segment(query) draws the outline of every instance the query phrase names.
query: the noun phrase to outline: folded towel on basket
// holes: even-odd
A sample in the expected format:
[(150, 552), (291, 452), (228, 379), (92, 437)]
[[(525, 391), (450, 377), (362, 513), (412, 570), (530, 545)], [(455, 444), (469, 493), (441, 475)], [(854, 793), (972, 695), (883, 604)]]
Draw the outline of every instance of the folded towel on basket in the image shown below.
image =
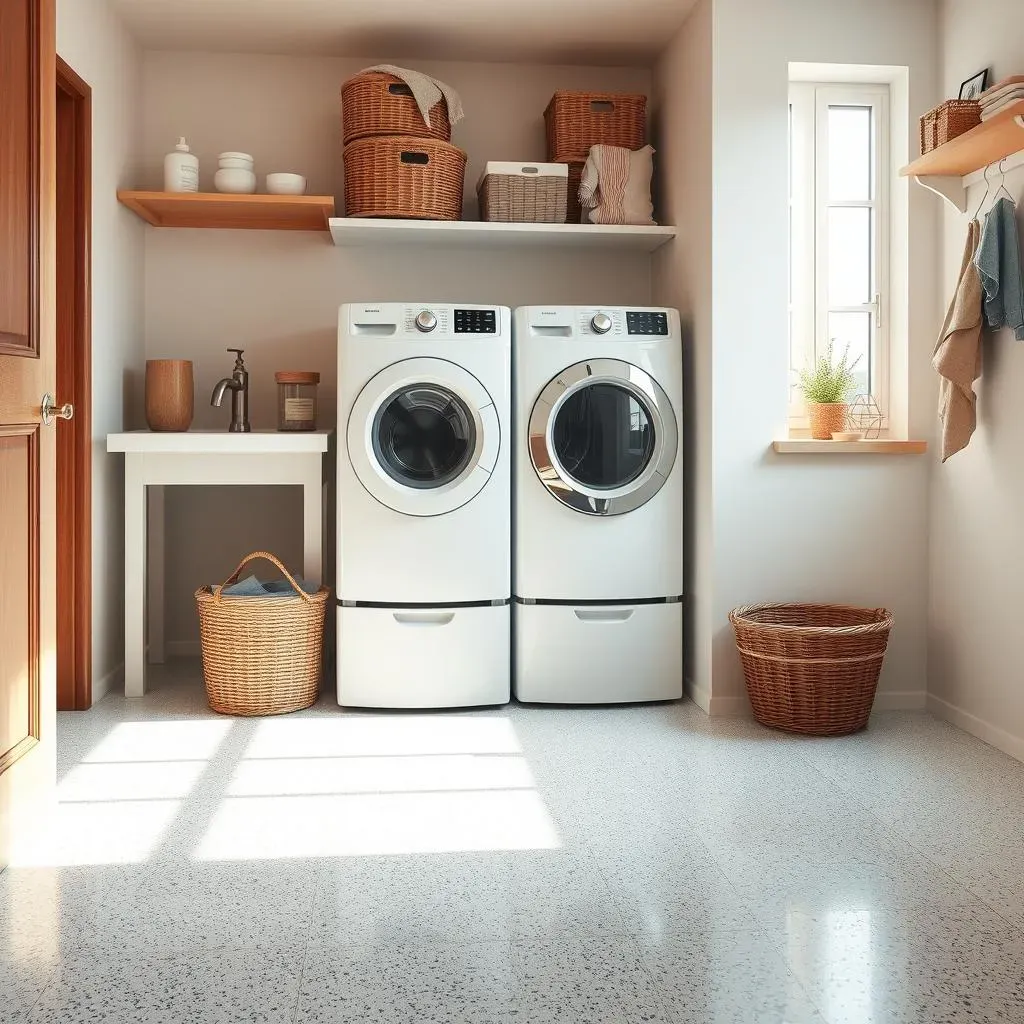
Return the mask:
[(653, 225), (651, 194), (652, 163), (653, 148), (648, 145), (636, 151), (608, 145), (596, 145), (591, 148), (582, 173), (579, 196), (585, 215), (584, 219), (596, 224), (618, 224)]
[(398, 78), (408, 85), (413, 94), (425, 124), (431, 126), (430, 111), (443, 97), (446, 102), (449, 122), (453, 126), (464, 118), (464, 113), (461, 99), (457, 91), (447, 84), (420, 72), (388, 64), (382, 64), (363, 69), (360, 73), (371, 72), (382, 72)]
[[(262, 581), (251, 575), (245, 579), (224, 587), (222, 591), (223, 596), (252, 597), (280, 597), (297, 596), (297, 592), (287, 580)], [(297, 583), (304, 592), (311, 595), (317, 593), (319, 588), (302, 579), (298, 579)]]

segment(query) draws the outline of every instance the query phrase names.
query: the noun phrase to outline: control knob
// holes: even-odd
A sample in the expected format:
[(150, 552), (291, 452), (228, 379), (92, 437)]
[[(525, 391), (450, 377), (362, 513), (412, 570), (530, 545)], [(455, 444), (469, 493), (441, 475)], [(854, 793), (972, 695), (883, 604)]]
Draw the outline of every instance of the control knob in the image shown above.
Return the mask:
[(611, 317), (604, 313), (598, 313), (591, 319), (591, 326), (594, 332), (598, 334), (606, 334), (611, 330), (613, 323)]
[(422, 310), (416, 317), (414, 322), (417, 329), (421, 332), (428, 333), (434, 330), (437, 325), (437, 318), (430, 310)]

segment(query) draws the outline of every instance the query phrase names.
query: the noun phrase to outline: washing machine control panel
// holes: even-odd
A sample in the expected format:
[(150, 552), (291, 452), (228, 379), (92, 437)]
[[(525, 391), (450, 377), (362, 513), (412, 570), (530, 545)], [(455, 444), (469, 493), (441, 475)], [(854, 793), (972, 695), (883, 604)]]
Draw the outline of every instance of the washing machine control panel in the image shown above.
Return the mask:
[(627, 334), (632, 335), (667, 336), (669, 332), (668, 325), (668, 318), (666, 312), (638, 311), (628, 310), (626, 316)]
[(454, 308), (454, 334), (497, 334), (497, 315), (494, 309), (466, 309)]

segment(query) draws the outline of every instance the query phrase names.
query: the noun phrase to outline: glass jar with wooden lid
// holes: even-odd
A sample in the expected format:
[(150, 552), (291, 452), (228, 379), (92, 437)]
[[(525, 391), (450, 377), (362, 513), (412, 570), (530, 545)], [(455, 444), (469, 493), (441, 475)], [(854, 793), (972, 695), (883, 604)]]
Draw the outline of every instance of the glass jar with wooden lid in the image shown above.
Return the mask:
[(314, 431), (317, 425), (317, 389), (320, 379), (319, 372), (301, 371), (279, 371), (275, 374), (278, 390), (278, 431)]

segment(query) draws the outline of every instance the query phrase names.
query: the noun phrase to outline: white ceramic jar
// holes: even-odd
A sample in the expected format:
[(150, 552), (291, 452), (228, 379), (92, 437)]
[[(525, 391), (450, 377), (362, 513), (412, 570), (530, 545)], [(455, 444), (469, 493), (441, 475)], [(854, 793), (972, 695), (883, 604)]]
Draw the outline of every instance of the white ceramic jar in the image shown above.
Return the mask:
[(234, 152), (220, 153), (219, 160), (219, 169), (214, 176), (214, 185), (219, 193), (250, 194), (255, 193), (257, 181), (254, 171), (254, 164), (253, 157), (249, 154)]

